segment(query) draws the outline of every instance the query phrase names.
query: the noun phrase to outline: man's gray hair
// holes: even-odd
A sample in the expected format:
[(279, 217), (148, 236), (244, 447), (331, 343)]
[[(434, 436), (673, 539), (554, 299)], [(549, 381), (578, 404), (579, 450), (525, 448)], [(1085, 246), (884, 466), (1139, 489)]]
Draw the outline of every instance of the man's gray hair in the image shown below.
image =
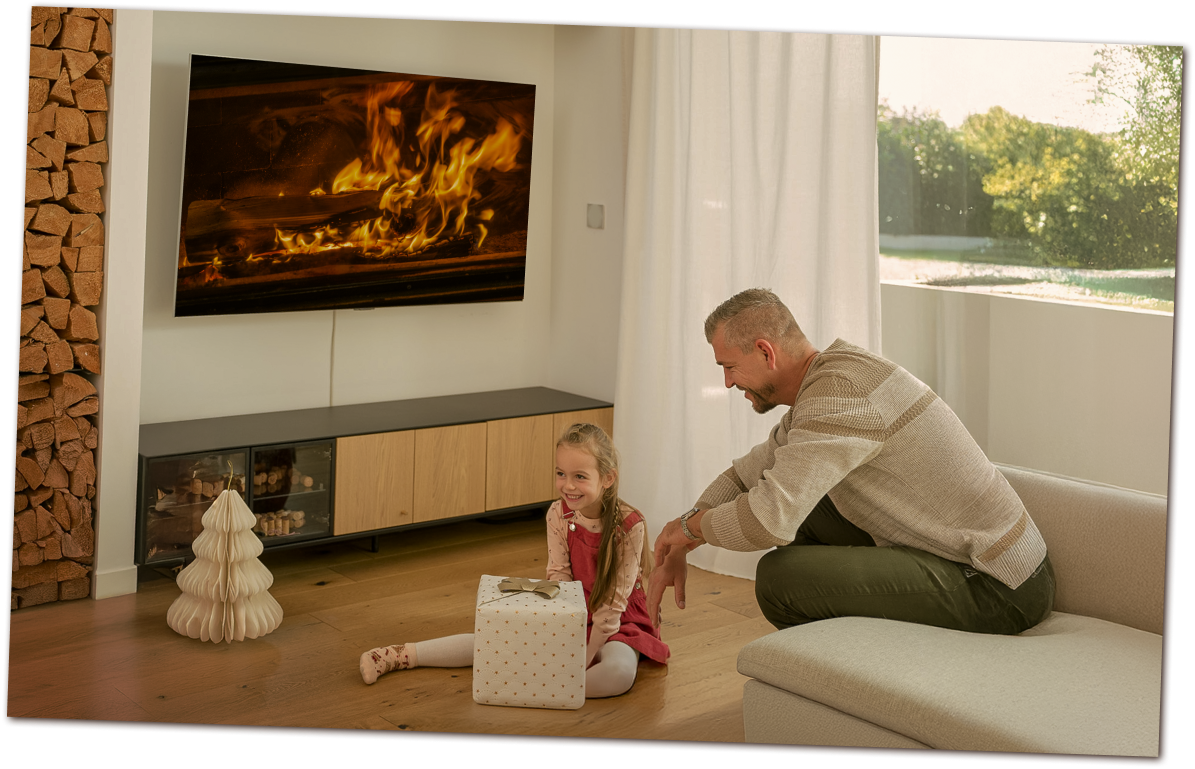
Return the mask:
[(757, 339), (764, 339), (791, 352), (806, 338), (787, 307), (771, 290), (764, 288), (753, 288), (742, 291), (721, 303), (705, 320), (704, 329), (707, 342), (712, 343), (712, 338), (719, 327), (723, 327), (724, 343), (745, 352), (749, 351)]

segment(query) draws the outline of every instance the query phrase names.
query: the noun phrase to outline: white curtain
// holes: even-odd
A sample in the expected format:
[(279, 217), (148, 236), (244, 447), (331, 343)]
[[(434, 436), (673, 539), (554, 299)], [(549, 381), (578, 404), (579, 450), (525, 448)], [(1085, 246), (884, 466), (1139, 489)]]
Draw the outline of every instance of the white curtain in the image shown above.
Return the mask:
[[(763, 439), (782, 414), (782, 406), (761, 417), (737, 391), (728, 391), (703, 332), (703, 320), (720, 302), (746, 287), (768, 287), (781, 296), (818, 350), (839, 337), (878, 352), (880, 345), (875, 146), (876, 56), (875, 37), (701, 30), (637, 29), (634, 34), (629, 123), (626, 211), (615, 434), (623, 462), (620, 495), (645, 512), (653, 539), (665, 523), (690, 507), (704, 488), (738, 456)], [(760, 553), (741, 554), (706, 546), (692, 552), (689, 563), (721, 573), (752, 578)]]

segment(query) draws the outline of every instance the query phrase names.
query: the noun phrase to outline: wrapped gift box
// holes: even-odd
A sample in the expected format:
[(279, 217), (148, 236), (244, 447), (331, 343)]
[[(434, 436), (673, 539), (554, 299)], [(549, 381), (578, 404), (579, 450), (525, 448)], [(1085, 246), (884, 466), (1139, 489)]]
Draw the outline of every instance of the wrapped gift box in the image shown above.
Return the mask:
[[(473, 681), (474, 700), (482, 704), (563, 709), (575, 709), (584, 705), (587, 613), (583, 588), (579, 581), (559, 583), (482, 575), (477, 596)], [(505, 592), (499, 586), (505, 584), (508, 588), (518, 584), (525, 589)]]

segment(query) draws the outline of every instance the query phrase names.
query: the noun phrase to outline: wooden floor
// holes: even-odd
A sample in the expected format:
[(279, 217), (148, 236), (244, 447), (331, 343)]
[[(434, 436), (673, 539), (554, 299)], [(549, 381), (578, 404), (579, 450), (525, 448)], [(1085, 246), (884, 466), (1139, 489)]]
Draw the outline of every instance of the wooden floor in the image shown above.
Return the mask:
[(678, 611), (666, 595), (662, 633), (673, 655), (667, 667), (643, 661), (633, 690), (618, 698), (589, 700), (579, 711), (560, 711), (483, 706), (471, 700), (471, 669), (418, 669), (385, 675), (373, 686), (363, 685), (356, 668), (360, 652), (375, 646), (470, 631), (479, 574), (543, 576), (547, 556), (542, 516), (497, 522), (462, 522), (383, 537), (380, 553), (369, 553), (366, 541), (268, 553), (261, 559), (276, 577), (271, 591), (286, 612), (281, 627), (261, 639), (217, 645), (186, 638), (169, 629), (164, 616), (180, 590), (169, 578), (143, 582), (138, 593), (100, 601), (84, 600), (33, 607), (11, 614), (8, 717), (248, 725), (733, 742), (743, 742), (741, 698), (744, 678), (734, 670), (737, 652), (746, 643), (773, 630), (760, 614), (750, 581), (690, 569), (687, 609)]

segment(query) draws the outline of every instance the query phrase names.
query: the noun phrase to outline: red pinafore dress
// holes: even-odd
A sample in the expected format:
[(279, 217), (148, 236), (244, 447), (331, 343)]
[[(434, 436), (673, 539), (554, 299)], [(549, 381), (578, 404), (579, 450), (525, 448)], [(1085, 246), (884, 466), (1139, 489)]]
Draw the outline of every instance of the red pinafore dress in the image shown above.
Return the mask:
[[(660, 637), (659, 630), (653, 626), (647, 612), (643, 579), (639, 576), (628, 598), (627, 607), (621, 614), (620, 627), (607, 641), (621, 641), (655, 662), (666, 663), (671, 651)], [(568, 523), (568, 541), (570, 561), (573, 579), (581, 581), (587, 603), (595, 580), (601, 534), (591, 532), (571, 521), (575, 514), (561, 499), (564, 520)], [(625, 517), (621, 529), (626, 532), (643, 519), (637, 510)], [(587, 640), (592, 628), (592, 613), (587, 620)]]

